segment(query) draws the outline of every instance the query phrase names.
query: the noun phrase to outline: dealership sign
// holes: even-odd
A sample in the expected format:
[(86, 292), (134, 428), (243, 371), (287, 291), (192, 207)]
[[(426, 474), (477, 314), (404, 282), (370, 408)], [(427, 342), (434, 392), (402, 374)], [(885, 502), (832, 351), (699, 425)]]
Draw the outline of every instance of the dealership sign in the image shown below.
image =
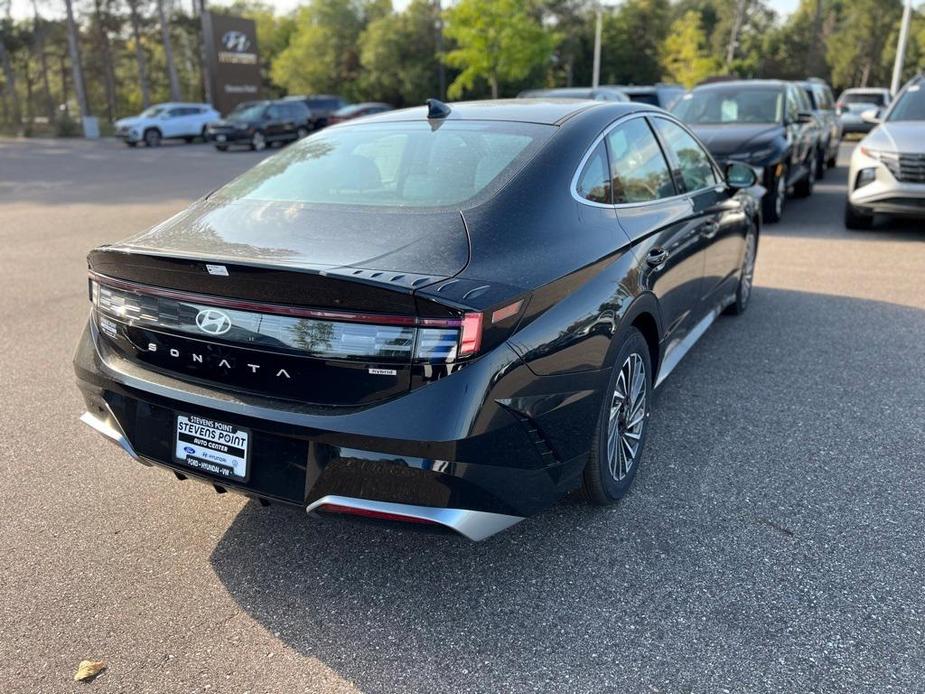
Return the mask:
[(255, 24), (252, 20), (206, 11), (202, 17), (206, 56), (208, 89), (212, 104), (224, 115), (240, 103), (260, 99), (261, 79)]

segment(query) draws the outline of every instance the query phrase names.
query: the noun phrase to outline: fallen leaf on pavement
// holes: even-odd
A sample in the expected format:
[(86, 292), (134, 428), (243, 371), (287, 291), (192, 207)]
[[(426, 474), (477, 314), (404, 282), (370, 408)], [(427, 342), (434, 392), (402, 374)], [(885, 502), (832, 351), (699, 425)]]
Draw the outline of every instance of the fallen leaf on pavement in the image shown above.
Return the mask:
[(74, 681), (92, 681), (101, 671), (105, 669), (106, 665), (104, 661), (98, 661), (84, 660), (79, 663), (78, 669), (74, 676)]

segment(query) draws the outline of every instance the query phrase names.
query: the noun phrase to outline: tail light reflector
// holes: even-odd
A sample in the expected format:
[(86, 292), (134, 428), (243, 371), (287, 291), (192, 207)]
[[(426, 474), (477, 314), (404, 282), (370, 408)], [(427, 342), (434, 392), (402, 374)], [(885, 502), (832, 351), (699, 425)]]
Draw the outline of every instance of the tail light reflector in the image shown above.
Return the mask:
[(459, 356), (466, 356), (474, 354), (478, 352), (481, 346), (482, 335), (483, 313), (465, 313), (463, 319), (460, 340)]
[(433, 521), (426, 519), (403, 515), (333, 504), (325, 504), (318, 509), (324, 512), (344, 514), (389, 521), (393, 521), (431, 525), (436, 525)]

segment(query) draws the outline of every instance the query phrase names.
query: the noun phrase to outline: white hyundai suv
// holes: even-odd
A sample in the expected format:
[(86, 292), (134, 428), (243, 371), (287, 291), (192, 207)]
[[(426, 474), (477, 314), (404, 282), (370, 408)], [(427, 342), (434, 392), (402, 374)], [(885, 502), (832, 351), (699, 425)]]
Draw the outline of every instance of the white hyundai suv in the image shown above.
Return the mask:
[(203, 103), (162, 103), (150, 107), (137, 116), (121, 119), (115, 122), (116, 136), (133, 148), (141, 141), (150, 147), (157, 147), (163, 139), (182, 139), (189, 143), (198, 137), (205, 138), (205, 131), (208, 124), (219, 119), (220, 115), (211, 105)]
[(864, 112), (864, 119), (878, 126), (854, 149), (850, 164), (844, 224), (850, 229), (867, 229), (872, 226), (875, 214), (925, 218), (925, 74), (914, 79), (904, 87), (883, 116), (878, 110)]

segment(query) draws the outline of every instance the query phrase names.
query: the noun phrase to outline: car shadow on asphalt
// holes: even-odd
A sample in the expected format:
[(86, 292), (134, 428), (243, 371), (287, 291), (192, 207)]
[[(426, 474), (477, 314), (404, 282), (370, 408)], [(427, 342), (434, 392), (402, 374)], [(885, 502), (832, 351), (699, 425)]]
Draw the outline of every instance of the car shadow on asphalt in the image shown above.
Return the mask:
[[(633, 491), (615, 508), (591, 507), (572, 495), (547, 511), (481, 543), (403, 529), (331, 520), (309, 520), (302, 511), (245, 505), (214, 549), (210, 561), (218, 578), (243, 611), (301, 655), (317, 658), (363, 691), (498, 691), (544, 689), (572, 691), (708, 690), (721, 681), (739, 690), (784, 688), (796, 681), (841, 689), (847, 675), (833, 663), (853, 661), (871, 682), (917, 640), (915, 621), (903, 607), (920, 598), (920, 579), (904, 556), (915, 556), (925, 525), (914, 469), (897, 454), (898, 440), (925, 450), (918, 414), (925, 374), (906, 365), (925, 362), (925, 311), (872, 301), (759, 287), (745, 316), (720, 319), (659, 390), (647, 450)], [(871, 610), (892, 624), (890, 643), (827, 648), (855, 631)], [(871, 531), (871, 518), (891, 528), (888, 539)], [(903, 360), (878, 361), (884, 353), (903, 354)], [(878, 375), (879, 388), (857, 374)], [(889, 584), (883, 582), (883, 566), (891, 566)]]

